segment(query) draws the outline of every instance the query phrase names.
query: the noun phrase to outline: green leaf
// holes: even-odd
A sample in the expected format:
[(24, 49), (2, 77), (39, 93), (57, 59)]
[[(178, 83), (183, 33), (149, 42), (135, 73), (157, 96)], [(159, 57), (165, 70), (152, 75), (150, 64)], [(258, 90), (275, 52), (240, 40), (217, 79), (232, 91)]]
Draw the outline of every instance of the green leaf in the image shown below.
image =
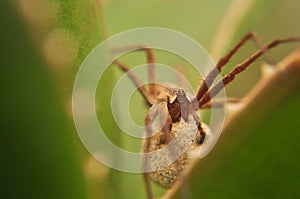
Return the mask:
[(85, 182), (83, 174), (80, 168), (80, 163), (74, 145), (74, 139), (72, 135), (72, 128), (62, 106), (44, 62), (36, 51), (23, 23), (17, 15), (11, 4), (4, 1), (1, 6), (1, 23), (5, 28), (1, 33), (2, 44), (1, 57), (2, 70), (0, 79), (2, 92), (1, 99), (1, 155), (2, 159), (1, 164), (1, 185), (0, 198), (6, 198), (86, 198), (85, 186)]
[[(106, 183), (109, 170), (98, 162), (93, 160), (79, 141), (77, 133), (72, 121), (71, 104), (71, 93), (76, 72), (84, 58), (97, 43), (104, 39), (104, 27), (101, 23), (99, 5), (96, 1), (89, 0), (83, 1), (56, 0), (52, 1), (33, 1), (21, 0), (19, 1), (4, 1), (1, 6), (1, 20), (3, 27), (1, 34), (1, 56), (2, 60), (1, 87), (4, 93), (1, 98), (2, 154), (4, 158), (1, 165), (2, 173), (1, 198), (90, 198), (96, 193), (105, 197)], [(96, 172), (91, 175), (92, 170)], [(102, 186), (98, 187), (102, 182)]]

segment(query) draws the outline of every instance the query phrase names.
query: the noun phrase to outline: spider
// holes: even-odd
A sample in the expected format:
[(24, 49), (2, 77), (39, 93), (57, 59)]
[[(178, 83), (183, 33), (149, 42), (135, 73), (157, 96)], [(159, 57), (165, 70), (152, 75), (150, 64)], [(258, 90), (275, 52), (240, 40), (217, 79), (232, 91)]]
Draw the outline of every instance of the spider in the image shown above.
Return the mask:
[[(145, 125), (147, 137), (142, 144), (142, 152), (149, 153), (164, 148), (174, 140), (179, 140), (179, 144), (171, 146), (158, 158), (154, 159), (148, 156), (143, 159), (142, 168), (146, 170), (152, 168), (152, 172), (144, 172), (143, 177), (145, 182), (147, 197), (149, 199), (153, 198), (151, 189), (149, 179), (161, 186), (168, 189), (172, 187), (175, 182), (182, 177), (182, 173), (189, 163), (191, 158), (192, 150), (201, 146), (207, 141), (207, 137), (210, 134), (209, 129), (200, 119), (197, 113), (200, 109), (222, 106), (227, 102), (239, 102), (236, 99), (218, 100), (214, 98), (221, 90), (229, 84), (234, 81), (235, 77), (246, 69), (267, 51), (282, 43), (295, 42), (299, 42), (300, 38), (277, 39), (262, 47), (254, 33), (249, 32), (240, 39), (226, 55), (220, 58), (216, 65), (208, 74), (205, 79), (199, 87), (195, 96), (192, 96), (188, 93), (184, 89), (174, 85), (160, 85), (155, 83), (155, 57), (152, 49), (146, 46), (138, 46), (137, 49), (145, 52), (147, 57), (149, 86), (142, 85), (140, 80), (130, 69), (127, 65), (118, 60), (113, 61), (122, 71), (126, 72), (129, 77), (135, 85), (149, 107), (145, 120)], [(231, 58), (248, 40), (254, 41), (260, 49), (247, 58), (241, 63), (234, 66), (233, 70), (226, 75), (220, 80), (215, 83), (214, 82), (218, 75)], [(157, 132), (153, 132), (152, 126), (156, 118), (164, 118), (161, 124), (161, 130)], [(189, 145), (189, 149), (180, 154), (176, 153), (179, 145)], [(168, 158), (174, 160), (163, 166), (159, 166), (161, 162), (167, 161)], [(183, 144), (184, 140), (188, 142)]]

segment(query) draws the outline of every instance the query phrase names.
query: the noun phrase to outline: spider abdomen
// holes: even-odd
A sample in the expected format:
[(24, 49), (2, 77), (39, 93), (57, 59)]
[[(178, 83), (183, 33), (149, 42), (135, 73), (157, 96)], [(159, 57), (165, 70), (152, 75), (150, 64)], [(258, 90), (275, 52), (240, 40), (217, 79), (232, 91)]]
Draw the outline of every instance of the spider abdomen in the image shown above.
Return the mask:
[[(147, 173), (149, 177), (152, 181), (165, 188), (169, 188), (181, 177), (184, 170), (189, 164), (192, 158), (191, 152), (197, 149), (200, 145), (198, 144), (201, 138), (201, 136), (197, 126), (197, 123), (190, 114), (187, 120), (185, 120), (181, 117), (178, 122), (172, 122), (171, 125), (170, 131), (166, 132), (162, 131), (163, 130), (156, 131), (159, 127), (161, 121), (160, 118), (166, 118), (161, 115), (168, 114), (167, 109), (167, 103), (162, 103), (154, 106), (149, 109), (149, 114), (152, 115), (152, 120), (155, 121), (150, 125), (154, 135), (146, 140), (143, 144), (143, 152), (155, 152), (162, 151), (159, 153), (157, 153), (149, 158), (148, 162), (149, 166), (152, 171)], [(153, 114), (155, 111), (156, 115), (154, 117)], [(166, 136), (170, 137), (166, 140)]]

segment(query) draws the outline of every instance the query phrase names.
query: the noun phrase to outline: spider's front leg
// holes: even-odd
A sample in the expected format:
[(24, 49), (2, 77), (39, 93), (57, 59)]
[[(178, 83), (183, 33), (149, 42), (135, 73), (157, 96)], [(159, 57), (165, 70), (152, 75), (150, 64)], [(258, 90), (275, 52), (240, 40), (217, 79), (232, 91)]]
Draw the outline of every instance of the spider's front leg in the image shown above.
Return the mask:
[[(145, 122), (146, 130), (146, 135), (147, 137), (145, 141), (144, 150), (145, 153), (149, 153), (150, 147), (150, 136), (152, 135), (151, 122), (152, 124), (151, 119), (149, 113), (149, 111), (146, 116)], [(148, 176), (149, 175), (145, 172), (143, 172), (143, 176), (146, 190), (147, 199), (151, 199), (153, 198), (152, 193), (150, 182)], [(148, 160), (146, 155), (144, 159), (143, 157), (142, 167), (142, 171), (144, 171), (147, 166), (149, 165)]]
[[(252, 40), (256, 44), (259, 49), (263, 49), (263, 46), (262, 46), (260, 41), (256, 35), (252, 32), (249, 32), (241, 38), (239, 42), (224, 56), (220, 58), (216, 65), (214, 69), (210, 71), (208, 75), (206, 76), (205, 80), (198, 89), (196, 97), (198, 102), (212, 85), (214, 81), (218, 75), (222, 70), (223, 66), (224, 66), (229, 62), (232, 57), (248, 40)], [(266, 51), (265, 49), (264, 52)]]
[[(196, 109), (212, 106), (209, 104), (213, 104), (211, 101), (221, 90), (235, 79), (235, 76), (244, 71), (247, 67), (253, 63), (260, 57), (266, 53), (267, 51), (276, 46), (283, 43), (296, 42), (300, 42), (300, 38), (296, 38), (278, 39), (271, 42), (253, 54), (247, 59), (243, 62), (235, 66), (233, 70), (229, 74), (224, 77), (213, 86), (212, 85), (217, 76), (222, 69), (222, 67), (226, 65), (230, 59), (237, 51), (247, 40), (252, 39), (258, 43), (257, 37), (252, 33), (248, 33), (233, 47), (228, 54), (220, 59), (216, 66), (207, 76), (204, 82), (203, 82), (198, 90), (196, 97), (193, 100), (193, 106), (194, 110), (198, 110)], [(260, 44), (257, 45), (260, 46)]]
[(243, 62), (235, 66), (233, 70), (219, 81), (204, 94), (201, 99), (199, 99), (198, 103), (199, 107), (203, 106), (207, 103), (211, 101), (211, 99), (215, 97), (221, 90), (234, 80), (236, 76), (237, 75), (244, 71), (249, 66), (253, 63), (267, 51), (279, 45), (280, 44), (294, 42), (300, 42), (300, 38), (288, 38), (286, 39), (278, 39), (271, 42), (262, 49), (253, 54), (247, 59)]
[(132, 49), (137, 50), (141, 50), (145, 51), (147, 58), (148, 68), (148, 72), (149, 90), (147, 89), (145, 85), (142, 85), (142, 81), (133, 73), (127, 65), (118, 60), (113, 61), (121, 70), (125, 72), (135, 85), (149, 106), (151, 106), (154, 102), (154, 98), (156, 97), (157, 93), (157, 89), (155, 83), (155, 57), (152, 49), (144, 46), (132, 46), (128, 47), (116, 48), (112, 50), (112, 54), (120, 51), (124, 51)]
[[(154, 54), (151, 48), (148, 48), (144, 46), (130, 46), (128, 47), (124, 47), (112, 50), (112, 53), (126, 51), (133, 49), (134, 50), (141, 50), (145, 51), (147, 57), (148, 69), (148, 73), (149, 89), (144, 85), (142, 85), (142, 81), (133, 73), (127, 65), (118, 60), (113, 61), (121, 70), (125, 72), (138, 89), (141, 94), (149, 106), (149, 107), (153, 105), (157, 96), (157, 92), (158, 88), (155, 84), (155, 59)], [(147, 137), (144, 142), (143, 147), (144, 156), (142, 160), (142, 168), (144, 181), (146, 190), (146, 194), (148, 199), (152, 199), (153, 197), (149, 177), (149, 173), (147, 173), (150, 163), (147, 155), (151, 150), (151, 144), (153, 141), (151, 137), (152, 135), (152, 122), (151, 118), (155, 116), (160, 113), (153, 113), (150, 118), (149, 111), (146, 116), (145, 122), (146, 134)], [(165, 126), (162, 130), (167, 132), (169, 130), (169, 126)]]

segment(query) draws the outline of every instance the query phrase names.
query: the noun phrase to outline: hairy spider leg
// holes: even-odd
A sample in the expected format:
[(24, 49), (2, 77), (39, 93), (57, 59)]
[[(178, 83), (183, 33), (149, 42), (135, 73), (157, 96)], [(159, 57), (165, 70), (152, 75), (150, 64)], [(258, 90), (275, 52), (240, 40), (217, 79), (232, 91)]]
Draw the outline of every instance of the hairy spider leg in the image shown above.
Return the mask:
[(199, 108), (201, 108), (207, 103), (214, 97), (226, 86), (231, 82), (234, 80), (235, 76), (242, 72), (250, 65), (254, 62), (268, 50), (275, 47), (280, 44), (284, 43), (295, 42), (300, 42), (300, 38), (288, 38), (286, 39), (278, 39), (271, 42), (262, 49), (253, 54), (247, 59), (243, 62), (235, 66), (233, 70), (219, 81), (212, 87), (199, 99), (198, 104)]
[(125, 72), (135, 85), (136, 86), (143, 97), (150, 107), (153, 103), (153, 99), (156, 94), (155, 79), (155, 59), (154, 54), (151, 48), (148, 48), (144, 46), (131, 46), (129, 47), (116, 48), (112, 50), (112, 54), (120, 51), (124, 51), (132, 49), (141, 50), (145, 51), (147, 56), (148, 70), (148, 79), (150, 83), (149, 86), (149, 92), (144, 85), (142, 85), (142, 81), (133, 73), (127, 65), (123, 63), (118, 60), (113, 61), (119, 68)]
[(204, 140), (205, 140), (206, 134), (204, 130), (203, 129), (202, 124), (200, 118), (197, 114), (195, 114), (197, 113), (192, 111), (191, 113), (195, 122), (196, 122), (197, 127), (200, 134), (200, 139), (198, 144), (203, 144)]
[(221, 71), (223, 67), (224, 66), (228, 63), (232, 56), (249, 40), (252, 40), (256, 44), (259, 49), (263, 49), (264, 54), (266, 50), (263, 47), (257, 36), (252, 32), (249, 32), (241, 38), (239, 42), (224, 56), (220, 58), (215, 67), (213, 70), (211, 70), (203, 82), (200, 86), (197, 92), (195, 100), (199, 101), (212, 85), (214, 81), (218, 75)]
[(230, 97), (232, 98), (225, 98), (217, 99), (213, 99), (201, 106), (201, 109), (215, 108), (219, 108), (224, 107), (226, 103), (240, 103), (242, 100), (238, 98), (234, 98)]

